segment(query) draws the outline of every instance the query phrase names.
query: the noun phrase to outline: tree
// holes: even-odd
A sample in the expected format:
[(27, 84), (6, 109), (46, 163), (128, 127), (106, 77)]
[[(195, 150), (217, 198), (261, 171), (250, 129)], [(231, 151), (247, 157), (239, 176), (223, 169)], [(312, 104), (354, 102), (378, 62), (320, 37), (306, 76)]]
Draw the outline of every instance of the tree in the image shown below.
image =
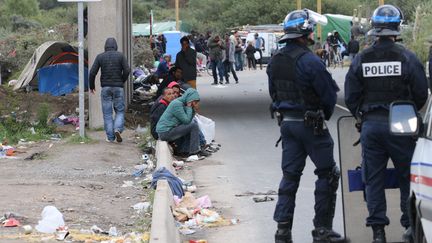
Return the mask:
[(56, 0), (38, 0), (40, 9), (47, 10), (48, 10), (59, 7), (63, 3), (61, 3)]
[(16, 15), (20, 15), (24, 17), (30, 17), (39, 15), (39, 2), (36, 0), (4, 0), (5, 9), (8, 16)]

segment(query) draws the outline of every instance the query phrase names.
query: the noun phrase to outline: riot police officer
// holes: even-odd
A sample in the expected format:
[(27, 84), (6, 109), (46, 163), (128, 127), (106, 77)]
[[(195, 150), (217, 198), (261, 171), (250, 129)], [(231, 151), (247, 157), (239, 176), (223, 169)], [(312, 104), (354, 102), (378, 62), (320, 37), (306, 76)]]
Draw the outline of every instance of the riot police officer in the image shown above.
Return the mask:
[(269, 91), (273, 101), (272, 105), (279, 117), (283, 152), (282, 157), (282, 165), (283, 177), (280, 183), (278, 195), (278, 200), (274, 214), (274, 219), (278, 224), (275, 239), (276, 243), (292, 243), (291, 231), (293, 222), (296, 194), (307, 157), (308, 155), (316, 167), (315, 173), (317, 177), (315, 192), (315, 216), (313, 221), (315, 228), (312, 232), (314, 242), (345, 242), (342, 236), (332, 230), (332, 226), (335, 209), (336, 197), (340, 173), (333, 156), (333, 149), (334, 143), (324, 122), (330, 118), (333, 112), (339, 89), (322, 61), (308, 49), (308, 45), (313, 45), (313, 35), (315, 22), (310, 15), (311, 11), (306, 9), (294, 11), (288, 14), (284, 21), (284, 28), (285, 34), (279, 42), (286, 42), (286, 46), (279, 50), (272, 58), (267, 69), (269, 80)]
[(381, 243), (386, 242), (384, 227), (390, 223), (386, 215), (385, 182), (385, 173), (389, 157), (391, 158), (398, 173), (398, 178), (400, 186), (401, 198), (400, 206), (402, 212), (401, 223), (407, 230), (410, 225), (407, 213), (407, 202), (409, 194), (410, 172), (410, 163), (415, 147), (415, 140), (411, 137), (398, 137), (390, 134), (388, 121), (389, 111), (389, 105), (395, 100), (406, 100), (413, 101), (418, 109), (422, 108), (426, 101), (428, 96), (427, 82), (423, 66), (412, 52), (408, 51), (402, 46), (395, 43), (396, 38), (400, 33), (400, 25), (403, 19), (402, 11), (391, 5), (382, 5), (375, 10), (372, 17), (372, 28), (368, 34), (377, 38), (372, 46), (364, 50), (354, 59), (346, 76), (345, 87), (345, 103), (353, 115), (362, 120), (360, 128), (362, 149), (362, 165), (368, 211), (369, 215), (366, 220), (366, 225), (373, 228), (373, 243)]

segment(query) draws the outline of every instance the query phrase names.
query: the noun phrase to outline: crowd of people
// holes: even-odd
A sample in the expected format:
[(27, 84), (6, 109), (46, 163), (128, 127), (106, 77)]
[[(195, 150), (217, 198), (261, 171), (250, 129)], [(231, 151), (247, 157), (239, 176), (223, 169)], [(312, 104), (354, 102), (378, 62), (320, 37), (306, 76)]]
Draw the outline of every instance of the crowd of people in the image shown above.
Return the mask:
[(333, 31), (328, 33), (327, 37), (324, 43), (320, 43), (322, 42), (319, 36), (313, 47), (314, 52), (325, 62), (327, 66), (334, 64), (335, 55), (339, 55), (340, 61), (342, 61), (347, 55), (352, 61), (356, 55), (360, 50), (360, 44), (357, 39), (356, 35), (351, 34), (350, 40), (347, 45), (341, 37), (338, 31)]

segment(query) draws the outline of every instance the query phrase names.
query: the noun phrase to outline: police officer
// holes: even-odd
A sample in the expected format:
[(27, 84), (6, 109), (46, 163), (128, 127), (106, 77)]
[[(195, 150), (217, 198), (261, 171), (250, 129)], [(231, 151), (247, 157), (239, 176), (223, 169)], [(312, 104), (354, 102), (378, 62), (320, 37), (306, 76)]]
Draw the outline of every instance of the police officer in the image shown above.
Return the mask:
[(410, 226), (407, 211), (407, 202), (409, 194), (410, 172), (410, 163), (415, 146), (415, 140), (411, 137), (398, 137), (390, 134), (388, 121), (389, 111), (389, 105), (395, 100), (408, 100), (413, 101), (418, 109), (422, 108), (426, 101), (428, 96), (427, 82), (423, 66), (412, 52), (395, 43), (396, 38), (400, 33), (400, 27), (403, 17), (402, 12), (397, 8), (391, 5), (382, 5), (375, 10), (372, 17), (372, 28), (368, 34), (377, 38), (374, 44), (362, 52), (354, 59), (346, 76), (345, 87), (345, 102), (352, 114), (363, 121), (361, 127), (361, 138), (363, 162), (362, 166), (366, 189), (367, 206), (369, 213), (365, 223), (373, 229), (373, 243), (381, 243), (386, 242), (384, 227), (390, 223), (386, 214), (385, 181), (385, 173), (389, 157), (391, 158), (398, 173), (398, 178), (400, 186), (401, 198), (400, 206), (402, 212), (401, 223), (406, 229)]
[(312, 232), (313, 242), (345, 242), (341, 236), (332, 230), (332, 226), (335, 209), (336, 197), (340, 174), (333, 156), (333, 148), (334, 144), (329, 132), (325, 126), (324, 121), (330, 118), (333, 112), (339, 89), (321, 60), (306, 47), (313, 44), (314, 19), (310, 18), (309, 9), (294, 11), (288, 14), (284, 21), (284, 28), (285, 34), (279, 42), (286, 42), (286, 46), (278, 51), (272, 58), (267, 69), (269, 80), (269, 89), (274, 108), (280, 116), (281, 137), (283, 150), (282, 159), (282, 165), (283, 177), (280, 183), (278, 200), (274, 214), (274, 219), (278, 224), (275, 239), (276, 243), (292, 243), (291, 231), (293, 222), (296, 194), (307, 156), (309, 156), (316, 167), (315, 173), (317, 177), (315, 192), (315, 216), (313, 221), (315, 228)]

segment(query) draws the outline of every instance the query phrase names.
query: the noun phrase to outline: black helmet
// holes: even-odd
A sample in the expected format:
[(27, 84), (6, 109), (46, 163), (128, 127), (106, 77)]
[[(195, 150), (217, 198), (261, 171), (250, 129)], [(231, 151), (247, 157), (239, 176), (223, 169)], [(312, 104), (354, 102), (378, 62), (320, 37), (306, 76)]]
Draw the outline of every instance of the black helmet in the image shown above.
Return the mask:
[(392, 5), (382, 5), (377, 8), (374, 12), (371, 19), (372, 29), (368, 33), (368, 35), (377, 36), (395, 36), (400, 35), (400, 26), (403, 20), (403, 14), (400, 9)]
[(298, 10), (290, 12), (285, 18), (284, 23), (284, 29), (285, 35), (281, 38), (280, 43), (286, 42), (287, 40), (292, 39), (298, 38), (309, 34), (313, 32), (314, 30), (315, 22), (310, 20), (308, 11), (309, 10), (306, 9), (302, 10)]

